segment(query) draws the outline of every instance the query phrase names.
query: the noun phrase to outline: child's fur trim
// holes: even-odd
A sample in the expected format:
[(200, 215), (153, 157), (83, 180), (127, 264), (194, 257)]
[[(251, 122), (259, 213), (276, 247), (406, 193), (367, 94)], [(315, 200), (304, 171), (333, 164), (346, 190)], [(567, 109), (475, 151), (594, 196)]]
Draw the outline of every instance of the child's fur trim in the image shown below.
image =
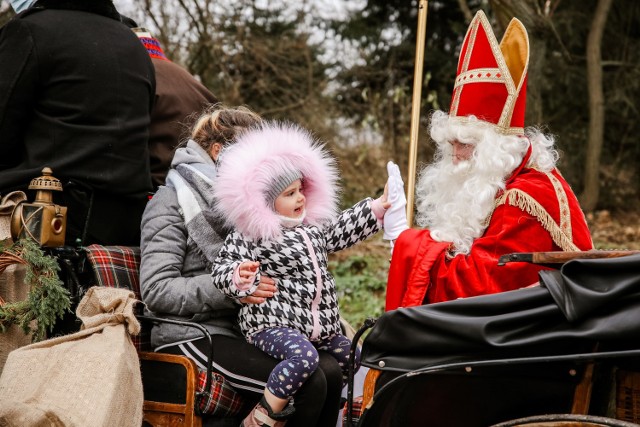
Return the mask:
[(223, 152), (214, 192), (217, 202), (217, 209), (226, 221), (244, 235), (252, 239), (274, 239), (281, 235), (281, 224), (275, 212), (265, 201), (264, 193), (272, 181), (292, 169), (298, 169), (303, 177), (304, 193), (306, 200), (306, 212), (305, 223), (319, 225), (334, 218), (337, 212), (338, 200), (337, 188), (338, 174), (335, 160), (317, 140), (308, 131), (297, 125), (277, 122), (265, 122), (258, 127), (247, 131), (238, 136), (238, 141)]

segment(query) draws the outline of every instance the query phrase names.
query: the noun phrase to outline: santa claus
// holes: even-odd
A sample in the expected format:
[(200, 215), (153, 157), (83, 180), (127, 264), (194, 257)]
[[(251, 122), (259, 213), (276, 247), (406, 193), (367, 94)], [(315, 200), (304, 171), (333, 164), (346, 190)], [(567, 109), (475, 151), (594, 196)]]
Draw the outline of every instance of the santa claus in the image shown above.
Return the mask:
[(395, 243), (389, 275), (386, 310), (512, 290), (536, 284), (540, 266), (524, 263), (498, 264), (499, 256), (513, 252), (564, 251), (588, 250), (592, 248), (590, 233), (576, 197), (555, 166), (558, 156), (554, 148), (554, 139), (534, 128), (524, 128), (524, 119), (529, 48), (526, 29), (518, 19), (512, 20), (501, 42), (497, 42), (486, 17), (480, 10), (472, 20), (461, 50), (451, 105), (449, 113), (438, 111), (431, 116), (430, 133), (437, 146), (436, 161), (421, 171), (416, 187), (417, 224), (425, 229), (409, 229), (401, 233)]

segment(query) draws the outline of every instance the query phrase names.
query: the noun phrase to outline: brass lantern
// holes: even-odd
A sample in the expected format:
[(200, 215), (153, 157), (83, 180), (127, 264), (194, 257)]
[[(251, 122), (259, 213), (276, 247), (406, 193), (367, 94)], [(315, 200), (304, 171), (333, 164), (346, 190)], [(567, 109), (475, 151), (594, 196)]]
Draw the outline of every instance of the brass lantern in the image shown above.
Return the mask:
[(32, 180), (28, 188), (37, 192), (33, 203), (22, 202), (15, 207), (11, 219), (11, 235), (13, 240), (28, 237), (39, 243), (43, 247), (56, 247), (63, 246), (65, 242), (66, 222), (66, 216), (67, 208), (53, 203), (53, 191), (62, 191), (62, 184), (58, 179), (52, 176), (52, 170), (46, 166), (42, 171), (43, 175)]

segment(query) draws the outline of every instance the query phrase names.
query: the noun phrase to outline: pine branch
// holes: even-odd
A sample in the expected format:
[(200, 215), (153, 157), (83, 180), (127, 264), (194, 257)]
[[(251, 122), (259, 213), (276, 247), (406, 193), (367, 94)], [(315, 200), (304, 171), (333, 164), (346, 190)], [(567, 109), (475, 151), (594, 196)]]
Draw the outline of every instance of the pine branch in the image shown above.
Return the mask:
[[(34, 241), (27, 239), (22, 239), (0, 253), (0, 275), (9, 265), (18, 264), (26, 265), (25, 283), (30, 290), (26, 300), (15, 302), (8, 302), (0, 300), (0, 332), (4, 333), (12, 325), (19, 325), (26, 334), (33, 333), (33, 341), (39, 341), (45, 338), (47, 330), (51, 330), (57, 319), (70, 309), (70, 300), (69, 293), (58, 276), (59, 267), (54, 257), (45, 254)], [(35, 327), (31, 326), (35, 320)]]

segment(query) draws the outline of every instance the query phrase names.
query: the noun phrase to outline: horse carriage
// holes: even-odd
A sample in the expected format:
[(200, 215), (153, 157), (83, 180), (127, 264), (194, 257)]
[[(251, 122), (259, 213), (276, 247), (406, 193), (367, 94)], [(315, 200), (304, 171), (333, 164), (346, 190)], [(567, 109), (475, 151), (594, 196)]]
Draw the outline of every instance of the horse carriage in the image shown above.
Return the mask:
[(501, 262), (539, 262), (556, 268), (540, 271), (540, 285), (514, 291), (390, 311), (378, 319), (367, 322), (358, 332), (359, 336), (373, 326), (363, 343), (361, 363), (369, 368), (363, 399), (355, 405), (351, 390), (347, 414), (354, 414), (353, 406), (362, 406), (359, 421), (347, 420), (347, 425), (366, 426), (627, 426), (640, 424), (640, 273), (640, 252), (617, 258), (587, 258), (625, 254), (605, 251), (573, 253), (508, 254)]
[[(540, 285), (519, 290), (389, 311), (376, 321), (368, 321), (353, 339), (354, 347), (369, 327), (374, 326), (362, 343), (362, 364), (369, 368), (362, 398), (353, 394), (353, 374), (350, 381), (344, 423), (349, 426), (501, 426), (526, 425), (619, 426), (640, 425), (640, 283), (640, 253), (636, 251), (587, 251), (522, 254), (504, 254), (499, 263), (530, 262), (552, 267), (539, 273)], [(199, 370), (195, 363), (186, 357), (152, 352), (148, 341), (150, 326), (156, 323), (177, 321), (143, 316), (140, 305), (136, 318), (143, 324), (142, 333), (133, 339), (141, 369), (144, 425), (163, 426), (239, 425), (244, 404), (241, 396), (219, 375), (208, 369)], [(33, 238), (58, 262), (60, 276), (75, 305), (93, 285), (105, 288), (126, 288), (140, 301), (139, 276), (140, 250), (136, 247), (90, 245), (84, 248), (42, 243), (64, 231), (56, 220), (61, 209), (41, 193), (33, 203), (14, 210), (14, 238)], [(71, 315), (55, 326), (54, 334), (74, 332), (80, 326)], [(198, 324), (190, 324), (209, 338), (207, 331)], [(43, 178), (41, 192), (51, 185)]]
[[(554, 253), (505, 255), (504, 262), (543, 262), (557, 268), (540, 271), (540, 286), (503, 293), (390, 311), (375, 320), (370, 318), (355, 334), (352, 355), (359, 341), (362, 345), (362, 365), (369, 368), (362, 397), (354, 395), (354, 375), (350, 375), (343, 425), (364, 427), (381, 426), (623, 426), (640, 425), (640, 266), (640, 253), (596, 251), (573, 254)], [(132, 337), (139, 356), (144, 392), (144, 426), (238, 426), (242, 400), (220, 375), (198, 370), (194, 362), (185, 357), (151, 352), (148, 341), (149, 326), (155, 322), (172, 321), (144, 316), (139, 312), (137, 317), (143, 325), (141, 336)], [(128, 288), (140, 299), (138, 277), (139, 249), (131, 247), (108, 247), (93, 245), (86, 248), (61, 247), (45, 249), (61, 266), (60, 275), (76, 303), (91, 285)], [(202, 416), (206, 406), (216, 408), (217, 415)], [(58, 329), (74, 329), (73, 324), (56, 325)], [(191, 324), (206, 336), (208, 331), (196, 324)]]

